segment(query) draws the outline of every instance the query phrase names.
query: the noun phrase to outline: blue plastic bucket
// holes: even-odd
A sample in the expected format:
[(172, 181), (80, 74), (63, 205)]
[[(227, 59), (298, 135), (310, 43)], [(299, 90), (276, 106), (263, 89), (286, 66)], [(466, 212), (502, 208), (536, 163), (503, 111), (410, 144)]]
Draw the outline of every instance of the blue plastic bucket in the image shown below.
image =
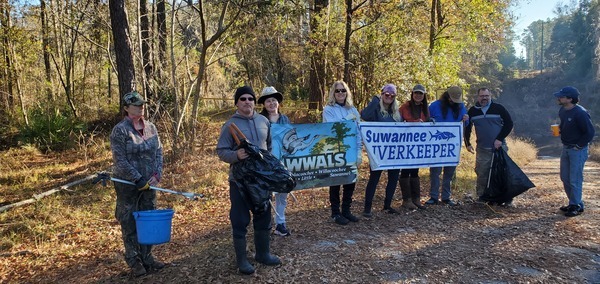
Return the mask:
[(165, 243), (170, 241), (172, 220), (174, 213), (173, 209), (165, 209), (163, 210), (157, 210), (137, 211), (133, 213), (136, 223), (138, 241), (140, 244), (153, 245)]

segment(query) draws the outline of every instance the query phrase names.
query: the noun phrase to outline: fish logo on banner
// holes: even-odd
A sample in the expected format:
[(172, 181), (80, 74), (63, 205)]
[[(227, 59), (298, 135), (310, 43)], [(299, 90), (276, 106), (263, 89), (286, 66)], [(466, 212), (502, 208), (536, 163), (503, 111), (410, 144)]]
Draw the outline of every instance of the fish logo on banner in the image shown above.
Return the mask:
[(430, 140), (434, 139), (437, 140), (444, 140), (448, 141), (449, 139), (457, 137), (453, 134), (453, 133), (445, 131), (446, 132), (442, 132), (438, 130), (437, 131), (435, 134), (429, 132), (431, 136)]
[(394, 122), (360, 122), (360, 129), (369, 159), (371, 170), (380, 170), (414, 168), (432, 167), (455, 166), (459, 164), (463, 130), (463, 124), (458, 122), (418, 123)]

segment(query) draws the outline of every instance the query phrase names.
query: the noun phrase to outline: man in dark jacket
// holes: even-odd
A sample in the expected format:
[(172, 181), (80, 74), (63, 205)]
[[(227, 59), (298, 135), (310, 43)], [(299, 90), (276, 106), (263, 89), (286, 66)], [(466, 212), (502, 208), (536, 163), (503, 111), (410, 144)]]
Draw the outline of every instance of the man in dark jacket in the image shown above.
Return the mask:
[[(234, 123), (246, 137), (248, 141), (261, 149), (271, 151), (270, 122), (266, 117), (255, 112), (255, 106), (256, 96), (251, 87), (244, 86), (237, 89), (234, 96), (234, 101), (237, 108), (236, 112), (222, 127), (216, 150), (220, 160), (233, 165), (249, 157), (248, 153), (242, 148), (238, 149), (237, 145), (232, 135), (229, 131), (229, 124)], [(247, 226), (250, 222), (250, 209), (238, 186), (233, 177), (230, 166), (229, 178), (231, 207), (230, 216), (237, 265), (241, 273), (248, 274), (253, 274), (256, 268), (247, 260), (246, 243)], [(261, 214), (253, 214), (254, 240), (256, 252), (255, 261), (268, 265), (278, 265), (282, 262), (278, 257), (271, 255), (269, 247), (271, 226), (271, 207), (269, 202), (268, 208)]]
[[(475, 126), (476, 138), (476, 157), (475, 170), (477, 177), (476, 193), (480, 198), (483, 194), (488, 182), (489, 174), (494, 150), (502, 147), (507, 150), (505, 139), (513, 129), (513, 122), (509, 113), (501, 104), (496, 103), (491, 100), (491, 94), (488, 88), (480, 88), (477, 93), (477, 104), (468, 110), (469, 122), (465, 128), (464, 134), (465, 144), (469, 152), (473, 153), (474, 149), (470, 142), (472, 127)], [(505, 205), (509, 206), (512, 202), (507, 202)]]
[(565, 212), (565, 216), (572, 217), (580, 215), (584, 210), (584, 205), (582, 196), (583, 176), (584, 165), (588, 156), (588, 145), (593, 139), (595, 132), (590, 116), (587, 110), (578, 104), (580, 93), (576, 88), (569, 86), (563, 88), (554, 95), (561, 106), (559, 113), (560, 122), (559, 126), (561, 139), (563, 146), (560, 162), (560, 178), (563, 183), (566, 194), (569, 200), (569, 204), (560, 208), (560, 210)]

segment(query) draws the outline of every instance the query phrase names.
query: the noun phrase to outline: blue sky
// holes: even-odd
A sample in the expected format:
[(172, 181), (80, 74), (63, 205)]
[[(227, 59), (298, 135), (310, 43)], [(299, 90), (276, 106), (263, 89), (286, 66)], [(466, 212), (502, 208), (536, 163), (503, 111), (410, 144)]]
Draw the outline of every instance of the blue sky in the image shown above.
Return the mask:
[[(518, 4), (514, 7), (512, 9), (516, 18), (515, 25), (513, 29), (516, 35), (520, 36), (525, 29), (533, 22), (539, 20), (544, 20), (556, 17), (553, 11), (557, 3), (565, 3), (565, 1), (557, 0), (520, 0)], [(517, 39), (514, 44), (516, 52), (516, 56), (519, 57), (523, 48)]]

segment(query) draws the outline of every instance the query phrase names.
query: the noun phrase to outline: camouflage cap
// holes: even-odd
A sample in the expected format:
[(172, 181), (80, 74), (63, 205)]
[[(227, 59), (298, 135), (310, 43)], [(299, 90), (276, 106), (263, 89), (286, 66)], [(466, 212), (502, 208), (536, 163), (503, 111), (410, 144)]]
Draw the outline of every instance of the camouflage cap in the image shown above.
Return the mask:
[(123, 96), (123, 101), (124, 105), (128, 106), (131, 105), (140, 106), (146, 103), (146, 102), (142, 97), (137, 91), (133, 91), (128, 93)]

